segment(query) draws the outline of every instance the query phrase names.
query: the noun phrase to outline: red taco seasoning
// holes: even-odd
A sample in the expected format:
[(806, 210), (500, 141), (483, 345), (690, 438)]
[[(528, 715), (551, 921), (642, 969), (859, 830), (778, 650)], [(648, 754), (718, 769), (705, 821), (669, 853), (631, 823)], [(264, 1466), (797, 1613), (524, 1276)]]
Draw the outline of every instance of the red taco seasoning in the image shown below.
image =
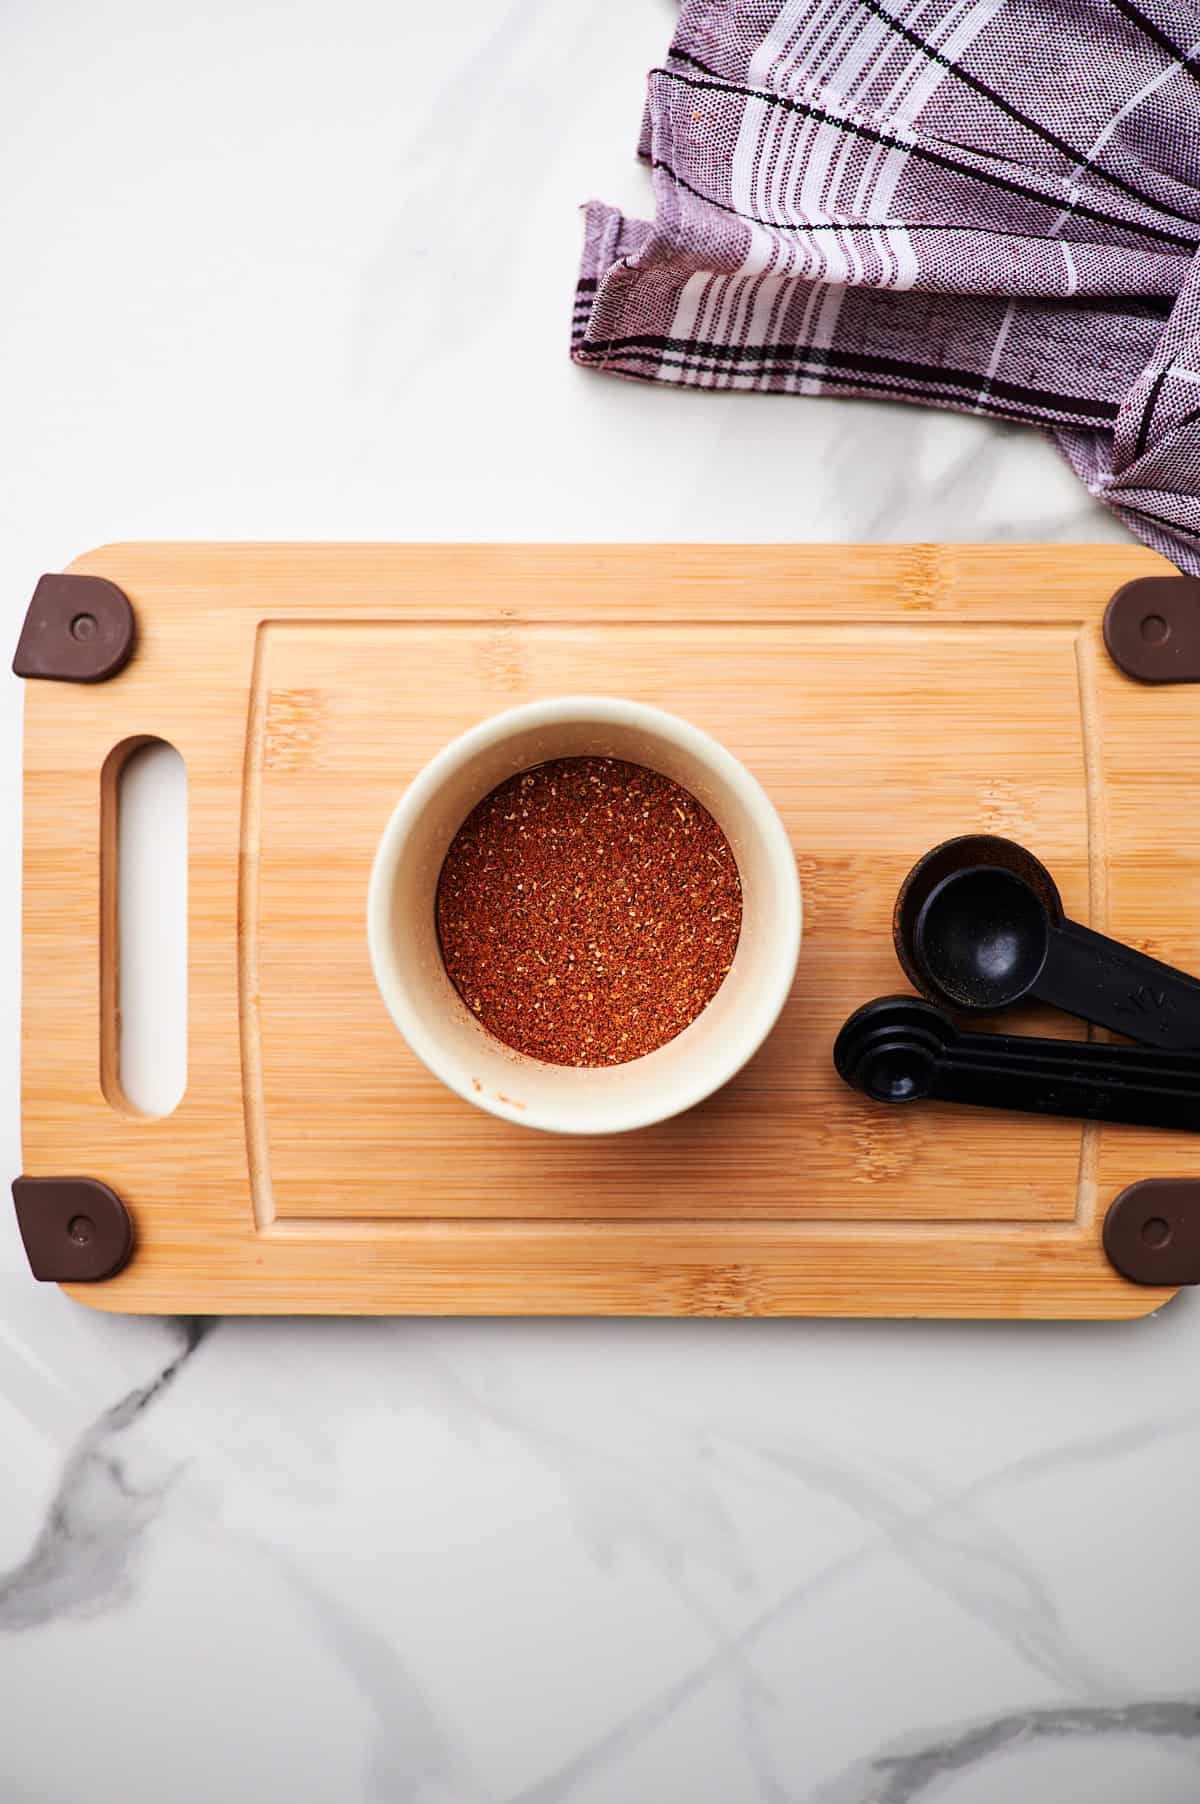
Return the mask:
[(490, 1034), (522, 1053), (557, 1065), (602, 1066), (628, 1062), (660, 1047), (688, 1026), (712, 1000), (732, 962), (742, 918), (741, 882), (728, 841), (714, 819), (687, 790), (648, 768), (615, 759), (581, 756), (547, 762), (506, 781), (482, 800), (458, 829), (440, 872), (436, 902), (437, 926), (445, 968), (460, 996)]

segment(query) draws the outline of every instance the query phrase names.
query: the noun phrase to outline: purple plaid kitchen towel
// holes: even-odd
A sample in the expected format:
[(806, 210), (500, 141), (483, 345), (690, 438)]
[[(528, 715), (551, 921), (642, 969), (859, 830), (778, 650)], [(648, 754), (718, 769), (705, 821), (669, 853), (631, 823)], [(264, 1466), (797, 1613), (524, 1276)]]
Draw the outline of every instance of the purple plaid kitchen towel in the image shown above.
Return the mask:
[(655, 221), (632, 221), (600, 203), (589, 206), (572, 353), (578, 363), (629, 377), (710, 388), (893, 397), (1047, 427), (1085, 484), (1143, 540), (1200, 575), (1200, 11), (1186, 0), (685, 0), (666, 65), (651, 72), (640, 150), (654, 173)]

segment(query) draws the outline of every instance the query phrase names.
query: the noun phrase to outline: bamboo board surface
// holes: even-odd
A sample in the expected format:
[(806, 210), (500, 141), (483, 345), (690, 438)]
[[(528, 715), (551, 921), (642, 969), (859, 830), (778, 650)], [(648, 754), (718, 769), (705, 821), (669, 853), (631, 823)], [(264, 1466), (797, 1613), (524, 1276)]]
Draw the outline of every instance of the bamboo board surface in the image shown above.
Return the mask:
[[(1171, 1293), (1129, 1285), (1103, 1259), (1099, 1227), (1111, 1198), (1136, 1178), (1190, 1174), (1200, 1156), (1191, 1136), (936, 1107), (881, 1109), (840, 1085), (829, 1058), (837, 1026), (860, 1001), (905, 987), (890, 942), (891, 909), (900, 880), (919, 854), (952, 833), (996, 831), (1026, 842), (1053, 870), (1069, 913), (1188, 969), (1200, 969), (1200, 829), (1191, 792), (1200, 743), (1200, 695), (1131, 683), (1108, 661), (1099, 632), (1105, 602), (1120, 582), (1167, 568), (1149, 552), (1118, 546), (895, 547), (127, 545), (95, 551), (72, 568), (114, 580), (134, 603), (140, 639), (132, 664), (107, 684), (26, 684), (23, 1132), (26, 1174), (87, 1174), (111, 1184), (134, 1215), (136, 1255), (116, 1279), (67, 1288), (95, 1307), (132, 1311), (773, 1314), (1120, 1317), (1142, 1315)], [(536, 1134), (468, 1107), (427, 1074), (392, 1027), (372, 981), (364, 930), (366, 881), (378, 838), (405, 784), (442, 744), (481, 718), (528, 699), (578, 691), (624, 695), (678, 712), (721, 739), (763, 782), (790, 830), (804, 887), (805, 931), (796, 985), (779, 1027), (750, 1067), (700, 1109), (635, 1135), (574, 1140)], [(139, 1117), (123, 1102), (116, 1067), (111, 856), (116, 776), (125, 748), (149, 735), (179, 748), (189, 781), (189, 1067), (186, 1096), (169, 1117)], [(1033, 1010), (1005, 1026), (1082, 1035), (1082, 1026)]]

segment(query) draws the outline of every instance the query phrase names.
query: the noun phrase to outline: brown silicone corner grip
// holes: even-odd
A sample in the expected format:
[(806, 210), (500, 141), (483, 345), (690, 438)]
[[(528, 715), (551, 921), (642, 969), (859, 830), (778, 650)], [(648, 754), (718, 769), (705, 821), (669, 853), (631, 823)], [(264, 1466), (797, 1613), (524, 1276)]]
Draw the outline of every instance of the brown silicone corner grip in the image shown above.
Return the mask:
[(1200, 682), (1200, 580), (1177, 575), (1140, 578), (1124, 585), (1111, 598), (1104, 617), (1103, 630), (1106, 648), (1119, 669), (1142, 683), (1157, 684)]
[(1132, 1282), (1144, 1285), (1173, 1287), (1200, 1283), (1200, 1179), (1147, 1179), (1126, 1187), (1111, 1204), (1104, 1223), (1103, 1242), (1105, 1253), (1115, 1269)]
[(19, 1227), (34, 1278), (54, 1282), (93, 1282), (113, 1277), (127, 1263), (133, 1248), (132, 1224), (126, 1206), (112, 1189), (98, 1180), (84, 1177), (19, 1177), (13, 1181), (12, 1192)]
[(103, 577), (78, 574), (49, 574), (41, 576), (27, 611), (13, 662), (13, 671), (20, 677), (94, 684), (115, 676), (129, 661), (135, 646), (136, 624), (132, 606), (122, 589)]

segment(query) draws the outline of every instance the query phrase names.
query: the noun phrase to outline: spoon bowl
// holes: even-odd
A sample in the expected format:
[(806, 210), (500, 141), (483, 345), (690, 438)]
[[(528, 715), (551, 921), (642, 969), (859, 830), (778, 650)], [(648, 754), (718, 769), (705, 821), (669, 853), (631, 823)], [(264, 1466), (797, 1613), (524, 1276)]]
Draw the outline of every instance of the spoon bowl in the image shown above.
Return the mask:
[(931, 1001), (968, 1012), (986, 1013), (1026, 995), (1044, 964), (1051, 930), (1063, 923), (1064, 911), (1059, 892), (1048, 869), (1021, 845), (998, 836), (976, 834), (955, 837), (936, 846), (915, 865), (903, 883), (895, 907), (893, 931), (898, 960), (914, 987)]
[(942, 996), (961, 1009), (990, 1011), (1013, 1004), (1030, 991), (1046, 962), (1050, 929), (1044, 902), (1022, 876), (1001, 866), (973, 865), (943, 877), (924, 901), (916, 918), (913, 941), (916, 957)]
[(928, 1003), (913, 997), (885, 997), (864, 1005), (849, 1018), (838, 1035), (834, 1049), (834, 1065), (844, 1080), (878, 1102), (907, 1104), (930, 1095), (946, 1048), (957, 1036), (945, 1015)]

